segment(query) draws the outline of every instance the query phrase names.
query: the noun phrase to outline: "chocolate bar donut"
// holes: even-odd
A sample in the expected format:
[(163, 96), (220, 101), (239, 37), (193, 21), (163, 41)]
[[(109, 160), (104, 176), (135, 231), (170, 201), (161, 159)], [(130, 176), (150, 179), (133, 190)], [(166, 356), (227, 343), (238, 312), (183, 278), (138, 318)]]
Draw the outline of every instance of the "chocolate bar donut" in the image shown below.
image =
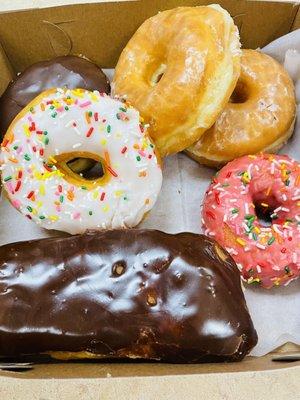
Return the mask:
[(10, 83), (0, 99), (0, 142), (10, 124), (17, 114), (31, 101), (42, 92), (48, 89), (60, 87), (65, 87), (71, 89), (79, 88), (93, 91), (96, 90), (109, 94), (110, 90), (110, 85), (108, 79), (101, 69), (95, 64), (85, 58), (76, 56), (62, 56), (49, 60), (36, 63), (29, 67), (19, 75)]
[(173, 235), (151, 230), (113, 230), (99, 233), (92, 233), (64, 238), (54, 238), (8, 244), (0, 248), (0, 356), (7, 357), (45, 353), (55, 358), (138, 358), (179, 363), (230, 361), (240, 361), (257, 342), (257, 335), (248, 312), (241, 287), (239, 272), (231, 256), (213, 240), (205, 236), (189, 233)]

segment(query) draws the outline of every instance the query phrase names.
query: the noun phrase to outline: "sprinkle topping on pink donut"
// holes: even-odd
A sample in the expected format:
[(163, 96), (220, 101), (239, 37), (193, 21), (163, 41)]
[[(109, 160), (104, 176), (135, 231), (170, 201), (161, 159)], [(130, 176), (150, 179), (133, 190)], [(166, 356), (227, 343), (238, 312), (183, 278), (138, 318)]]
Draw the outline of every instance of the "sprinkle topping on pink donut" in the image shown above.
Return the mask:
[(229, 163), (223, 168), (219, 172), (212, 182), (205, 196), (203, 207), (203, 217), (202, 221), (208, 235), (214, 236), (217, 241), (226, 248), (236, 261), (243, 277), (249, 283), (258, 283), (267, 288), (288, 283), (300, 275), (300, 164), (287, 156), (263, 154), (256, 156), (244, 156)]

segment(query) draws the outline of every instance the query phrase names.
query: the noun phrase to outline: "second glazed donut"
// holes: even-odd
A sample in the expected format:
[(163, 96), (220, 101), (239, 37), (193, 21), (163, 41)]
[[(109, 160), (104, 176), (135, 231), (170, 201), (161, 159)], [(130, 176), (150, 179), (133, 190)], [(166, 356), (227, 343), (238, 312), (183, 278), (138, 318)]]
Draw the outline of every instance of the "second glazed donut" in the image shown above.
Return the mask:
[(286, 71), (278, 62), (267, 55), (255, 50), (243, 50), (241, 61), (241, 74), (231, 100), (224, 109), (214, 125), (193, 145), (186, 150), (187, 154), (202, 164), (218, 167), (240, 156), (262, 152), (277, 152), (286, 142), (292, 134), (295, 120), (296, 106), (293, 82)]

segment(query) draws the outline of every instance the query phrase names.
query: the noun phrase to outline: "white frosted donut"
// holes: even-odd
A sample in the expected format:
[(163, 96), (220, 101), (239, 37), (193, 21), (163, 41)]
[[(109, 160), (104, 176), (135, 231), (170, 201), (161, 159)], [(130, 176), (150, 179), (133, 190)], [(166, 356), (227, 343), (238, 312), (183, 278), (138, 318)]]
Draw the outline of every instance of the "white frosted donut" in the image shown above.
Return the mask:
[[(44, 228), (65, 231), (72, 234), (81, 233), (88, 229), (104, 229), (136, 226), (155, 203), (162, 184), (162, 172), (152, 144), (140, 119), (138, 111), (122, 102), (105, 95), (80, 89), (72, 90), (55, 89), (44, 92), (34, 100), (16, 117), (5, 136), (1, 147), (2, 181), (11, 202), (18, 210)], [(67, 162), (77, 157), (86, 157), (101, 162), (104, 176), (93, 181), (85, 179), (71, 171), (67, 166)]]

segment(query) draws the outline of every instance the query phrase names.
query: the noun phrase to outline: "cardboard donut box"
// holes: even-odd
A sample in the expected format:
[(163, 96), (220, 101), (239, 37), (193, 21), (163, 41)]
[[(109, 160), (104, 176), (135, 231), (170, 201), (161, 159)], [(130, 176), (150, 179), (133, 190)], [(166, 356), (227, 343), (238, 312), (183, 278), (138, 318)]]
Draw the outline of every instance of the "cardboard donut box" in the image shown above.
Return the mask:
[[(298, 351), (297, 346), (287, 345), (271, 354), (260, 358), (248, 357), (241, 363), (221, 364), (177, 365), (152, 363), (106, 363), (100, 362), (35, 364), (32, 369), (16, 370), (6, 370), (0, 361), (0, 400), (20, 399), (25, 400), (40, 400), (61, 399), (68, 400), (101, 399), (105, 400), (116, 399), (205, 399), (257, 399), (265, 400), (300, 399), (300, 361), (288, 362), (289, 361), (274, 362), (274, 358)], [(153, 0), (131, 1), (124, 0), (119, 2), (103, 1), (91, 4), (68, 5), (56, 7), (35, 8), (34, 9), (0, 13), (0, 90), (1, 94), (15, 74), (35, 62), (60, 55), (75, 54), (82, 54), (95, 61), (103, 68), (113, 68), (122, 49), (140, 24), (146, 19), (161, 10), (168, 9), (178, 6), (192, 6), (210, 4), (201, 0)], [(298, 3), (234, 0), (219, 0), (218, 3), (230, 12), (239, 28), (243, 47), (252, 48), (262, 47), (276, 38), (300, 27), (300, 11)], [(48, 5), (52, 2), (40, 2)]]

